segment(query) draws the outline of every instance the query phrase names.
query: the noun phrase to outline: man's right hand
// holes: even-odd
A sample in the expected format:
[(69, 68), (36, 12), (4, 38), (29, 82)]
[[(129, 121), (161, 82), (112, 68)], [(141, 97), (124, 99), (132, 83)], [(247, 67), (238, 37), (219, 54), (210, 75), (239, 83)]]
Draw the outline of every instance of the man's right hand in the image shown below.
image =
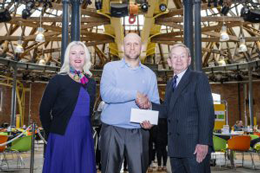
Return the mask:
[(139, 107), (140, 108), (144, 109), (148, 109), (151, 108), (151, 103), (146, 95), (142, 94), (139, 92), (137, 92), (136, 103)]

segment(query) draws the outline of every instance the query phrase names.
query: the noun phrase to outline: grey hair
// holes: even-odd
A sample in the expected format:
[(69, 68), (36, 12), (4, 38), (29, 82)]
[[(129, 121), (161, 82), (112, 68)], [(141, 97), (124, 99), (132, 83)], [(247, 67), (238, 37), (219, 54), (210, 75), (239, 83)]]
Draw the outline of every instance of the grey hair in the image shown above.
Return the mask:
[(84, 72), (90, 76), (92, 76), (92, 73), (90, 72), (91, 62), (91, 57), (88, 49), (83, 42), (78, 41), (74, 41), (72, 42), (67, 46), (64, 57), (64, 62), (60, 70), (59, 74), (64, 73), (68, 74), (70, 70), (69, 57), (71, 47), (78, 45), (82, 46), (84, 50), (86, 56), (85, 57), (85, 63), (83, 67)]
[[(188, 53), (188, 57), (191, 57), (190, 50), (187, 46), (182, 43), (176, 43), (178, 44), (173, 44), (175, 45), (171, 46), (170, 51), (171, 53), (173, 49), (179, 47), (183, 47), (186, 51)], [(170, 57), (170, 56), (169, 55), (169, 57)]]

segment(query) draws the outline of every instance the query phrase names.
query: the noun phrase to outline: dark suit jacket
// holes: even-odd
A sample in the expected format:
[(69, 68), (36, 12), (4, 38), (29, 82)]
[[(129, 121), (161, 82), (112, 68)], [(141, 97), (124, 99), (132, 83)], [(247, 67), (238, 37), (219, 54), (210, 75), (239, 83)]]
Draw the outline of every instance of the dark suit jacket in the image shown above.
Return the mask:
[(164, 117), (168, 119), (168, 152), (170, 157), (177, 157), (181, 158), (186, 157), (191, 157), (195, 150), (196, 145), (199, 144), (209, 145), (209, 152), (212, 148), (213, 144), (212, 136), (214, 124), (214, 112), (213, 101), (210, 86), (207, 77), (204, 73), (192, 71), (189, 69), (186, 71), (174, 92), (173, 93), (172, 86), (172, 79), (168, 82), (166, 88), (165, 101), (163, 105), (152, 103), (153, 110), (159, 110), (159, 116)]

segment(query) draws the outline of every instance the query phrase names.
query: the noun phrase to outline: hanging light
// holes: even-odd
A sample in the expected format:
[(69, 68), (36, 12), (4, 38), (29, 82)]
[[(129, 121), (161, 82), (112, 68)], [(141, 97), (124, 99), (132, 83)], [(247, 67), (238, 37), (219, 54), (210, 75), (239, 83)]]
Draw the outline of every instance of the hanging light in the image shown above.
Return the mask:
[(44, 56), (44, 46), (42, 49), (42, 55), (39, 61), (38, 60), (38, 65), (46, 65), (46, 60)]
[(221, 66), (225, 66), (226, 64), (225, 60), (223, 56), (221, 56), (218, 61), (218, 64)]
[(35, 41), (40, 43), (45, 42), (45, 37), (43, 33), (44, 33), (44, 28), (42, 28), (42, 14), (41, 12), (40, 19), (40, 28), (39, 26), (37, 30), (38, 34), (36, 36)]
[(245, 43), (245, 39), (244, 38), (240, 38), (240, 45), (238, 51), (239, 52), (246, 52), (247, 51), (247, 47)]
[(41, 58), (38, 63), (40, 65), (46, 65), (46, 62), (44, 58)]
[(45, 42), (45, 37), (43, 33), (44, 33), (44, 28), (40, 27), (38, 27), (37, 32), (38, 30), (38, 34), (36, 36), (35, 41), (40, 43)]
[(24, 51), (24, 49), (22, 45), (22, 41), (23, 40), (19, 39), (17, 45), (15, 49), (15, 53), (23, 53)]
[(228, 41), (229, 39), (229, 35), (227, 33), (227, 27), (224, 25), (223, 25), (220, 32), (220, 41)]

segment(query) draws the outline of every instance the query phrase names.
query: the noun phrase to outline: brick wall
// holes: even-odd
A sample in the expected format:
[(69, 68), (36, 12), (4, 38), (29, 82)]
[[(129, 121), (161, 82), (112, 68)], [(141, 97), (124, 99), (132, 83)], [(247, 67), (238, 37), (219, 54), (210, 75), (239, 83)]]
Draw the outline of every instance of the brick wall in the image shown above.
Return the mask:
[(42, 96), (43, 93), (45, 89), (46, 85), (47, 84), (43, 84), (37, 83), (35, 84), (33, 84), (32, 91), (32, 101), (31, 112), (32, 120), (38, 124), (36, 125), (41, 125), (39, 118), (39, 106)]
[[(38, 115), (39, 104), (42, 96), (42, 94), (45, 88), (45, 84), (40, 84), (34, 83), (36, 84), (32, 84), (31, 103), (31, 116), (33, 121), (37, 123), (37, 125), (40, 125), (40, 123)], [(11, 111), (11, 106), (12, 92), (12, 88), (10, 87), (4, 86), (0, 86), (3, 92), (3, 102), (2, 111), (0, 111), (0, 125), (5, 122), (10, 123)], [(25, 101), (24, 105), (25, 107), (25, 111), (24, 124), (28, 125), (29, 124), (29, 120), (30, 94), (29, 92), (26, 92), (25, 97)], [(16, 111), (17, 109), (17, 115), (19, 112), (19, 108), (17, 103)], [(26, 89), (31, 87), (27, 84), (25, 84)]]
[[(228, 104), (229, 124), (230, 125), (234, 125), (236, 120), (240, 119), (239, 115), (238, 96), (238, 84), (212, 84), (211, 87), (213, 93), (216, 93), (221, 95), (221, 100), (226, 100)], [(257, 82), (253, 84), (253, 93), (254, 105), (253, 107), (254, 111), (254, 115), (257, 116), (258, 124), (259, 126), (260, 124), (260, 82)], [(245, 122), (244, 104), (244, 100), (245, 100), (243, 92), (244, 88), (244, 84), (240, 84), (240, 95), (241, 115), (241, 119)], [(249, 115), (248, 104), (247, 107), (246, 112), (248, 119), (248, 124), (249, 122)], [(247, 88), (248, 90), (248, 86), (247, 84)]]
[(8, 123), (10, 122), (11, 109), (10, 104), (11, 106), (11, 95), (12, 91), (10, 90), (13, 90), (9, 87), (3, 86), (0, 85), (0, 89), (1, 89), (3, 95), (2, 102), (2, 111), (0, 111), (0, 125), (5, 122), (9, 122)]

